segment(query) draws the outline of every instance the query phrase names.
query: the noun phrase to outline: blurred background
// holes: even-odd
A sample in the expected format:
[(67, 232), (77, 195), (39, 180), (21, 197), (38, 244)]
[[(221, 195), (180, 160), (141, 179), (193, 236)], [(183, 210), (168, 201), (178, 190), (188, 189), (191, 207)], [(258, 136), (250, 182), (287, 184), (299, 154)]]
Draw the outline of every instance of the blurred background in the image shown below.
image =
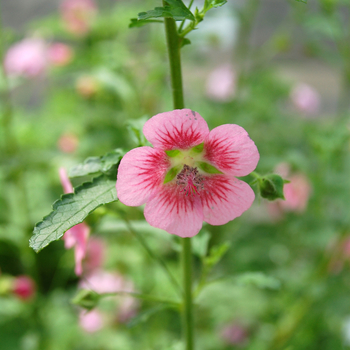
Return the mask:
[[(52, 204), (63, 192), (58, 169), (68, 169), (90, 156), (100, 156), (117, 147), (127, 151), (144, 143), (141, 132), (144, 122), (155, 114), (173, 109), (163, 25), (157, 23), (129, 29), (130, 18), (162, 4), (153, 0), (1, 0), (1, 57), (3, 64), (0, 80), (1, 105), (0, 152), (0, 339), (2, 350), (107, 349), (143, 349), (181, 350), (180, 316), (176, 310), (162, 306), (151, 300), (141, 300), (126, 296), (104, 298), (90, 313), (71, 301), (83, 287), (101, 293), (125, 290), (174, 299), (177, 295), (161, 265), (149, 256), (140, 241), (140, 235), (153, 252), (164, 261), (175, 276), (180, 277), (177, 237), (151, 227), (143, 219), (142, 208), (128, 208), (117, 202), (98, 209), (86, 219), (84, 229), (91, 234), (81, 276), (75, 274), (74, 249), (66, 249), (64, 240), (54, 242), (37, 254), (27, 245), (35, 224), (51, 212)], [(198, 349), (209, 350), (245, 349), (250, 350), (330, 350), (350, 348), (350, 200), (350, 47), (350, 0), (309, 0), (307, 4), (292, 0), (230, 0), (223, 6), (209, 11), (196, 30), (188, 34), (192, 44), (182, 48), (185, 105), (203, 115), (211, 128), (226, 123), (239, 124), (247, 130), (260, 151), (259, 174), (277, 173), (290, 181), (285, 187), (285, 200), (270, 202), (257, 196), (254, 206), (240, 217), (221, 227), (206, 225), (193, 241), (196, 296), (196, 340)], [(74, 187), (88, 179), (72, 179)], [(204, 1), (194, 1), (193, 7), (202, 8)], [(244, 180), (251, 184), (254, 178), (247, 176)]]

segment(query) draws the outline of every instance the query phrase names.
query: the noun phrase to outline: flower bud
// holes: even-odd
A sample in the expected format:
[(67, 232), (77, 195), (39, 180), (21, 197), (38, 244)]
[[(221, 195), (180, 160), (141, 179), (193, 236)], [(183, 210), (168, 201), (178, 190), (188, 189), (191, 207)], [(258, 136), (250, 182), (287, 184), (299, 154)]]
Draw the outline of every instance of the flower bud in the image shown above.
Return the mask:
[(22, 275), (24, 276), (19, 276), (15, 278), (13, 283), (12, 290), (15, 295), (20, 299), (26, 301), (30, 299), (34, 296), (35, 292), (35, 284), (33, 280), (28, 276)]
[(259, 188), (260, 194), (262, 197), (267, 199), (271, 201), (275, 200), (279, 198), (284, 200), (283, 188), (285, 181), (280, 175), (274, 174), (270, 174), (258, 179), (259, 180)]

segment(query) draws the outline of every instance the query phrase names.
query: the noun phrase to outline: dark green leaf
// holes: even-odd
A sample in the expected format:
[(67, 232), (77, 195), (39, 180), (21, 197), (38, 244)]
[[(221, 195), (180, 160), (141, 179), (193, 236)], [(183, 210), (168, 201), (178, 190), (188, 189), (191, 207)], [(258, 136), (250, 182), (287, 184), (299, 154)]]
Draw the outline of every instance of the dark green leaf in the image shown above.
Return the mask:
[(32, 238), (30, 240), (30, 245), (37, 253), (51, 242), (60, 239), (67, 230), (80, 223), (93, 211), (100, 206), (117, 200), (117, 195), (115, 186), (116, 182), (116, 174), (112, 175), (102, 175), (92, 180), (94, 181), (85, 183), (77, 187), (73, 193), (62, 195), (60, 199), (53, 204), (53, 211), (35, 226)]
[(80, 164), (70, 169), (69, 174), (69, 178), (79, 177), (101, 173), (105, 173), (111, 170), (113, 166), (117, 165), (125, 153), (120, 148), (108, 153), (101, 157), (90, 157), (85, 160), (83, 164)]
[(207, 163), (203, 162), (196, 162), (196, 165), (202, 170), (207, 173), (212, 174), (223, 174), (222, 172), (217, 169), (213, 166)]
[(163, 7), (157, 7), (154, 9), (146, 12), (142, 12), (138, 14), (138, 20), (146, 20), (163, 17), (168, 18), (173, 18), (177, 21), (181, 21), (187, 19), (192, 20), (196, 20), (191, 12), (181, 0), (169, 0), (167, 5)]
[(136, 18), (132, 18), (130, 24), (129, 23), (129, 28), (141, 27), (149, 23), (163, 23), (163, 21), (161, 20), (140, 20)]

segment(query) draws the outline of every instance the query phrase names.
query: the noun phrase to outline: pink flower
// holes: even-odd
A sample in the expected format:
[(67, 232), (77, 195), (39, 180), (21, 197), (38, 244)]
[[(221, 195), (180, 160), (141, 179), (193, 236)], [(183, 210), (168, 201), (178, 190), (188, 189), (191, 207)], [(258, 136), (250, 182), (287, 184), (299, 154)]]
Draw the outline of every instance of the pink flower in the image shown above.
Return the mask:
[(99, 268), (102, 267), (103, 264), (106, 251), (106, 246), (105, 241), (98, 237), (91, 237), (88, 242), (87, 246), (86, 255), (84, 263), (84, 270), (88, 272), (90, 272)]
[(222, 225), (239, 216), (250, 207), (255, 197), (254, 193), (248, 184), (235, 178), (234, 176), (245, 176), (254, 170), (259, 160), (259, 153), (254, 143), (242, 127), (232, 124), (222, 125), (209, 132), (208, 126), (204, 119), (197, 113), (188, 109), (183, 109), (159, 114), (153, 117), (145, 123), (143, 130), (146, 138), (154, 147), (142, 147), (131, 150), (123, 158), (119, 167), (116, 187), (120, 201), (126, 205), (133, 206), (138, 206), (146, 203), (144, 214), (147, 221), (151, 225), (182, 237), (191, 237), (197, 234), (201, 228), (203, 220), (212, 225)]
[[(86, 248), (89, 235), (91, 229), (84, 223), (80, 223), (65, 232), (63, 238), (65, 242), (65, 248), (68, 249), (75, 247), (75, 271), (76, 275), (81, 275), (83, 270), (82, 269), (82, 260), (84, 259), (86, 252)], [(72, 193), (73, 189), (66, 172), (64, 168), (61, 168), (59, 172), (62, 185), (65, 193)]]
[(64, 66), (71, 62), (73, 56), (73, 52), (71, 48), (67, 45), (62, 43), (56, 42), (51, 45), (48, 49), (48, 58), (51, 64), (55, 66)]
[(64, 152), (65, 153), (74, 153), (76, 150), (78, 146), (79, 141), (76, 135), (68, 133), (61, 135), (61, 136), (58, 141), (57, 145), (60, 151)]
[[(126, 279), (121, 275), (117, 273), (112, 273), (101, 270), (95, 270), (90, 273), (80, 282), (79, 287), (85, 289), (91, 289), (96, 292), (100, 294), (106, 293), (121, 292), (135, 292), (134, 286), (132, 282)], [(136, 314), (138, 307), (138, 301), (134, 298), (130, 296), (126, 295), (118, 295), (115, 299), (118, 303), (117, 313), (118, 315), (118, 320), (121, 322), (126, 322)]]
[(99, 330), (104, 326), (103, 314), (99, 311), (95, 309), (90, 311), (82, 310), (79, 315), (79, 323), (80, 325), (86, 332), (91, 333), (97, 332)]
[(247, 330), (245, 328), (238, 324), (234, 323), (228, 325), (222, 330), (221, 335), (224, 341), (228, 344), (233, 345), (237, 345), (242, 346), (246, 344), (248, 336)]
[(23, 276), (18, 276), (14, 279), (13, 286), (13, 292), (16, 296), (24, 301), (30, 300), (34, 295), (36, 290), (35, 284), (33, 280), (28, 276), (22, 275)]
[(213, 100), (224, 102), (231, 100), (234, 97), (236, 89), (236, 78), (233, 69), (230, 65), (226, 64), (217, 68), (212, 71), (208, 77), (206, 84), (206, 95)]
[(300, 111), (308, 115), (313, 115), (318, 113), (320, 108), (320, 97), (318, 92), (312, 87), (307, 84), (303, 83), (298, 83), (293, 89), (291, 93), (291, 99), (295, 107)]
[(21, 76), (25, 77), (30, 78), (38, 76), (44, 72), (47, 67), (47, 54), (45, 42), (41, 39), (37, 38), (27, 38), (17, 43), (11, 47), (9, 49), (6, 53), (4, 60), (4, 67), (7, 74), (11, 76)]
[(97, 10), (97, 6), (93, 0), (64, 0), (61, 6), (62, 17), (66, 28), (70, 32), (76, 35), (83, 35), (89, 32), (93, 20), (96, 14)]

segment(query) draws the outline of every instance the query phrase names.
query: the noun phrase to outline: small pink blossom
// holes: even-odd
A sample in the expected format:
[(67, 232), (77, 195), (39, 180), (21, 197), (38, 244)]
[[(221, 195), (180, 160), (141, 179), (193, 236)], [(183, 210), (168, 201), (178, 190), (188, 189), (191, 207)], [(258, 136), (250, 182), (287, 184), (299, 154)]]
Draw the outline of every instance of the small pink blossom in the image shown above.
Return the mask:
[[(95, 270), (90, 273), (86, 275), (84, 279), (80, 281), (79, 287), (85, 289), (90, 289), (100, 294), (106, 293), (123, 292), (128, 292), (130, 293), (135, 292), (134, 286), (132, 282), (126, 279), (121, 275), (116, 272), (112, 273), (101, 270)], [(119, 322), (126, 322), (136, 314), (138, 307), (138, 303), (136, 299), (130, 296), (126, 295), (120, 295), (115, 298), (118, 302), (117, 314)]]
[[(90, 229), (85, 223), (81, 223), (74, 226), (70, 229), (66, 231), (63, 237), (65, 244), (65, 248), (68, 249), (75, 247), (75, 271), (76, 275), (81, 275), (83, 270), (82, 267), (82, 260), (84, 259), (86, 252), (86, 248), (89, 235)], [(64, 168), (61, 168), (59, 172), (62, 185), (65, 193), (72, 193), (73, 189), (66, 172)]]
[(4, 68), (6, 72), (9, 76), (20, 76), (28, 78), (32, 78), (40, 75), (46, 70), (47, 66), (47, 53), (46, 46), (45, 42), (41, 39), (37, 38), (27, 38), (17, 43), (10, 47), (6, 53), (4, 60)]
[(146, 203), (144, 215), (149, 224), (173, 234), (183, 237), (191, 237), (197, 234), (201, 228), (204, 221), (212, 225), (222, 225), (239, 216), (250, 207), (255, 197), (254, 192), (248, 184), (235, 178), (235, 176), (245, 176), (254, 170), (259, 160), (259, 153), (254, 143), (243, 128), (237, 125), (230, 124), (222, 125), (210, 131), (206, 122), (199, 114), (188, 109), (183, 109), (159, 114), (153, 117), (145, 123), (143, 130), (144, 136), (155, 148), (146, 146), (134, 149), (127, 153), (122, 159), (119, 167), (116, 187), (120, 201), (126, 205), (133, 206), (138, 206)]
[(82, 310), (79, 315), (79, 325), (80, 325), (82, 329), (89, 333), (93, 333), (98, 331), (103, 328), (104, 324), (104, 315), (98, 310), (95, 309), (90, 311)]
[(78, 146), (79, 142), (79, 140), (76, 135), (69, 133), (61, 135), (61, 136), (58, 141), (57, 144), (59, 150), (65, 153), (74, 153), (76, 150)]
[(80, 36), (85, 34), (89, 32), (94, 18), (96, 14), (97, 10), (97, 6), (93, 0), (64, 0), (61, 5), (61, 10), (62, 16), (66, 29), (73, 34)]
[(73, 55), (73, 51), (67, 44), (57, 42), (50, 45), (48, 49), (48, 59), (51, 64), (55, 66), (64, 66), (71, 62)]
[(247, 342), (248, 337), (248, 333), (246, 329), (242, 326), (236, 323), (233, 323), (228, 325), (222, 330), (221, 335), (221, 336), (226, 343), (232, 345), (244, 346)]
[(86, 255), (84, 262), (84, 270), (88, 273), (102, 267), (104, 260), (106, 252), (106, 244), (104, 240), (98, 237), (91, 237), (88, 242), (87, 246)]
[(308, 115), (314, 115), (318, 113), (320, 108), (320, 97), (318, 92), (314, 88), (307, 84), (303, 83), (298, 83), (293, 89), (291, 93), (291, 99), (294, 105), (299, 111)]
[(226, 64), (215, 69), (209, 74), (206, 84), (206, 94), (210, 99), (223, 102), (230, 101), (234, 97), (236, 89), (236, 78), (235, 73), (233, 69), (230, 65)]
[(19, 298), (24, 301), (28, 301), (29, 300), (34, 296), (36, 291), (35, 282), (29, 276), (23, 275), (22, 276), (18, 276), (14, 279), (13, 283), (13, 287), (12, 289), (14, 294)]
[(284, 178), (291, 182), (284, 185), (284, 192), (285, 200), (279, 200), (272, 202), (268, 202), (268, 208), (271, 218), (278, 220), (283, 216), (283, 212), (290, 212), (303, 213), (306, 209), (311, 192), (311, 186), (309, 181), (305, 175), (301, 173), (295, 173), (290, 175), (290, 169), (289, 165), (285, 163), (281, 163), (275, 168), (276, 172)]

